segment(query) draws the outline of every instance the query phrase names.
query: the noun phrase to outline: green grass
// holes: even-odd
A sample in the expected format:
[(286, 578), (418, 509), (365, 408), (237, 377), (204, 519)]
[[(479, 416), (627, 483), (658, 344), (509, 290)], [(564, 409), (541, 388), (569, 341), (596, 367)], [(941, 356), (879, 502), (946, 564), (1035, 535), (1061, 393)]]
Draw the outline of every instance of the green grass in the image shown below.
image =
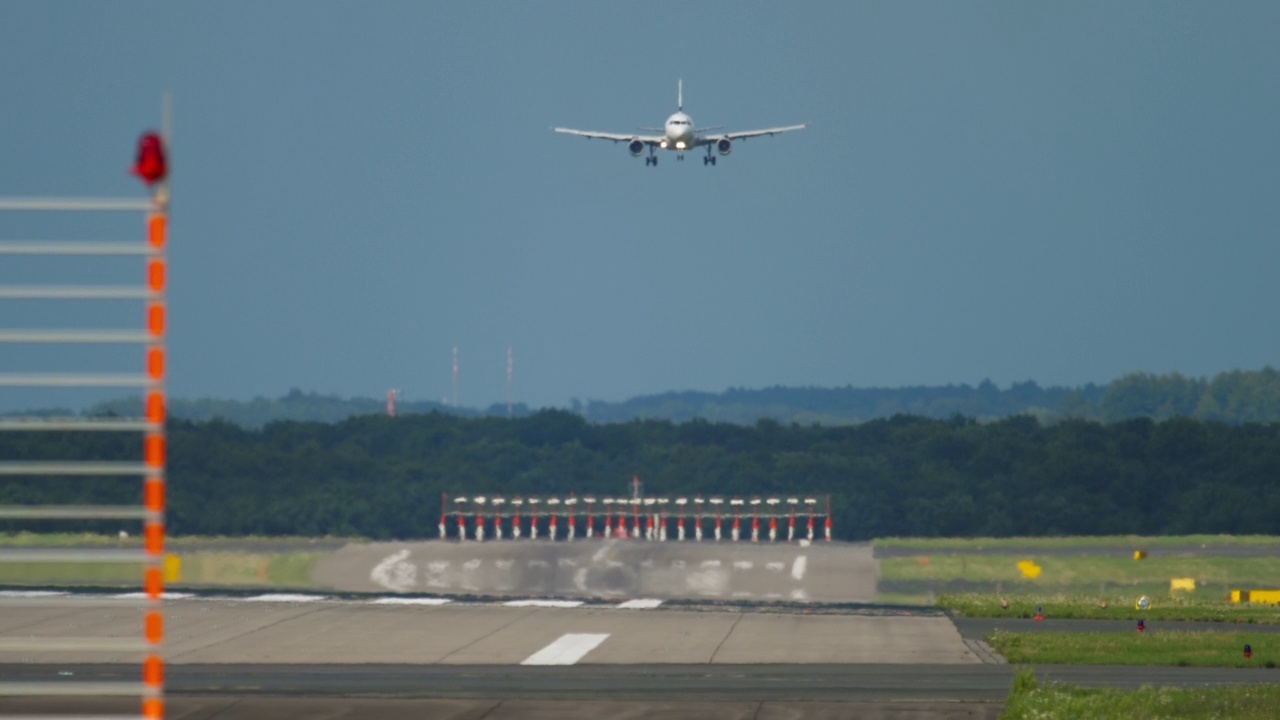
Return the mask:
[(929, 606), (934, 604), (932, 596), (925, 594), (901, 593), (893, 593), (878, 593), (876, 602), (880, 604), (891, 605), (914, 606)]
[(1130, 547), (1144, 550), (1157, 547), (1201, 545), (1210, 546), (1280, 546), (1280, 536), (1258, 535), (1217, 535), (1149, 536), (1120, 535), (1116, 536), (977, 538), (900, 538), (896, 537), (875, 539), (873, 545), (879, 548), (908, 549), (961, 552), (974, 549), (1016, 551), (1026, 549), (1059, 549), (1105, 547)]
[(1230, 687), (1185, 689), (1145, 687), (1135, 691), (1124, 691), (1109, 689), (1085, 689), (1062, 685), (1038, 685), (1032, 672), (1030, 679), (1019, 677), (1031, 671), (1019, 671), (1019, 676), (1015, 676), (1014, 689), (999, 720), (1141, 720), (1177, 718), (1188, 720), (1269, 720), (1276, 717), (1276, 708), (1280, 706), (1280, 685), (1245, 685)]
[[(1280, 556), (1256, 557), (1155, 556), (1139, 561), (1128, 558), (1077, 556), (1063, 556), (946, 554), (916, 558), (890, 558), (879, 561), (882, 580), (928, 582), (973, 581), (1011, 584), (1026, 583), (1052, 591), (1056, 586), (1098, 587), (1104, 584), (1115, 585), (1161, 584), (1167, 592), (1171, 578), (1194, 578), (1198, 586), (1266, 589), (1280, 584)], [(1042, 573), (1034, 580), (1025, 579), (1016, 564), (1021, 560), (1030, 560), (1041, 567)]]
[(314, 587), (311, 577), (311, 569), (324, 553), (288, 553), (276, 554), (201, 552), (182, 557), (182, 578), (174, 587), (216, 586), (221, 587), (260, 587), (305, 589)]
[[(143, 540), (140, 534), (135, 533), (122, 540), (118, 535), (83, 533), (42, 533), (20, 532), (16, 533), (0, 533), (0, 547), (14, 548), (35, 547), (120, 547), (129, 548), (142, 547)], [(235, 537), (213, 536), (170, 536), (167, 542), (187, 548), (208, 548), (231, 547), (258, 544), (266, 544), (278, 546), (305, 546), (321, 542), (347, 541), (358, 542), (359, 538), (275, 536), (251, 536)]]
[[(1001, 606), (1000, 597), (993, 594), (961, 593), (940, 595), (934, 604), (962, 617), (994, 617), (1031, 618), (1040, 606), (1047, 617), (1058, 619), (1123, 619), (1135, 621), (1140, 617), (1150, 621), (1193, 621), (1274, 624), (1280, 623), (1280, 608), (1266, 605), (1236, 604), (1204, 596), (1196, 597), (1181, 593), (1174, 597), (1156, 594), (1148, 595), (1153, 603), (1147, 611), (1135, 610), (1133, 594), (1104, 597), (1092, 595), (1045, 594), (1037, 595), (1022, 594), (1004, 596), (1009, 603), (1008, 610)], [(1102, 606), (1103, 599), (1107, 601), (1107, 608)]]
[[(1096, 633), (1064, 633), (1048, 632), (1018, 633), (994, 632), (986, 641), (1012, 664), (1083, 664), (1257, 668), (1275, 667), (1280, 661), (1280, 638), (1273, 634), (1149, 631), (1145, 633), (1130, 632)], [(1251, 661), (1243, 658), (1243, 646), (1250, 643), (1254, 652)]]
[[(208, 552), (175, 553), (181, 560), (181, 579), (171, 587), (252, 587), (306, 589), (316, 587), (311, 578), (311, 569), (326, 553), (302, 552), (267, 553)], [(0, 585), (20, 585), (46, 587), (89, 585), (132, 587), (143, 583), (143, 563), (77, 563), (45, 562), (41, 563), (0, 563)]]

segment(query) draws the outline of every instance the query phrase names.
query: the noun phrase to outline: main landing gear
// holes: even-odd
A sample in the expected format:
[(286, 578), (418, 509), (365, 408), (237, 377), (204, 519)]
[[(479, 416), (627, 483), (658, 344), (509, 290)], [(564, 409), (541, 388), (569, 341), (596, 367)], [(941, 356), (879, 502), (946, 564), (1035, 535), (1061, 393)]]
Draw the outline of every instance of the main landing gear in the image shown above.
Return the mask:
[(716, 157), (709, 155), (704, 158), (704, 166), (708, 164), (714, 166), (716, 165)]
[(650, 146), (650, 151), (649, 155), (645, 158), (646, 166), (656, 166), (658, 162), (658, 158), (655, 154), (652, 146)]

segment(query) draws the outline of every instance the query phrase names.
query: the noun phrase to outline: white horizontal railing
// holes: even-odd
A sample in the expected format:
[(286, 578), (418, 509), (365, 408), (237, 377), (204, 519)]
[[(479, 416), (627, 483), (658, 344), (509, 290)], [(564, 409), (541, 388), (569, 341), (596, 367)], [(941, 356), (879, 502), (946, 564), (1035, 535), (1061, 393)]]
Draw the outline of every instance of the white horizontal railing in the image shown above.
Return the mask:
[(152, 385), (156, 382), (145, 375), (119, 374), (0, 374), (0, 386), (7, 387), (144, 387)]
[(156, 253), (156, 248), (143, 243), (91, 242), (72, 242), (58, 241), (56, 242), (0, 242), (0, 255), (72, 255), (95, 256), (122, 255), (128, 256), (149, 255)]
[(103, 330), (22, 330), (0, 329), (0, 343), (63, 344), (124, 344), (155, 343), (156, 337), (147, 331)]
[(143, 418), (90, 418), (68, 417), (17, 417), (15, 418), (0, 418), (0, 431), (93, 431), (114, 432), (153, 431), (159, 426)]
[(160, 298), (160, 293), (145, 288), (122, 286), (0, 286), (0, 299), (41, 300), (147, 300)]
[(158, 469), (141, 462), (103, 461), (0, 461), (0, 475), (60, 476), (64, 475), (87, 476), (128, 476), (163, 475)]
[(106, 519), (136, 519), (143, 520), (154, 517), (158, 519), (160, 514), (152, 512), (141, 506), (71, 505), (0, 505), (0, 519), (19, 520), (83, 520)]
[(148, 212), (157, 206), (150, 199), (126, 198), (51, 198), (29, 197), (9, 197), (0, 199), (0, 211), (111, 212)]

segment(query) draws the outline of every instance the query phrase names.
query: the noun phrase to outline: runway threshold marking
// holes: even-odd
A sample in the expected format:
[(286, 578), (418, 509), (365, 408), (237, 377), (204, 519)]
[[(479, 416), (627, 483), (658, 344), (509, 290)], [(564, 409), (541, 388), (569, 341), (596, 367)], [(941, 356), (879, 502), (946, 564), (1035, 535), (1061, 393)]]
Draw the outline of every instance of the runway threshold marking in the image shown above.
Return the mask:
[(608, 638), (610, 634), (570, 633), (562, 636), (524, 660), (521, 665), (573, 665)]

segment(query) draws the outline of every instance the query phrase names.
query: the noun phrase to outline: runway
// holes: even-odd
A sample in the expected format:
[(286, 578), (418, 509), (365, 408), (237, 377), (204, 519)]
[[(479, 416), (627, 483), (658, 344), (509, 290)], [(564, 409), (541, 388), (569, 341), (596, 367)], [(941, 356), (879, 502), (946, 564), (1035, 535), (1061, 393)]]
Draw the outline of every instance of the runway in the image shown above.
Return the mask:
[[(392, 605), (355, 601), (297, 600), (282, 594), (266, 601), (250, 599), (188, 599), (166, 603), (165, 658), (170, 665), (219, 663), (316, 665), (365, 663), (431, 665), (518, 665), (567, 636), (591, 635), (602, 639), (573, 663), (595, 665), (673, 664), (677, 665), (810, 664), (979, 664), (984, 661), (970, 649), (949, 619), (939, 614), (894, 614), (847, 612), (840, 614), (716, 610), (649, 609), (483, 605)], [(61, 662), (137, 662), (142, 653), (92, 647), (104, 640), (138, 638), (142, 609), (135, 607), (88, 607), (49, 599), (28, 607), (0, 606), (0, 662), (54, 663)], [(59, 640), (60, 650), (25, 647), (18, 641), (32, 636)], [(16, 642), (25, 650), (6, 649)]]
[[(711, 665), (694, 667), (674, 665), (591, 665), (568, 667), (521, 667), (449, 665), (173, 665), (166, 679), (170, 717), (209, 720), (255, 720), (278, 717), (373, 718), (560, 718), (564, 720), (598, 720), (602, 718), (766, 718), (800, 720), (859, 718), (905, 720), (997, 719), (1015, 672), (1009, 665)], [(1038, 666), (1039, 678), (1084, 686), (1134, 688), (1146, 684), (1194, 686), (1277, 682), (1276, 674), (1263, 670), (1089, 666)], [(0, 665), (0, 676), (27, 683), (135, 680), (137, 669), (119, 665)], [(136, 711), (137, 700), (119, 698), (18, 698), (0, 698), (0, 714)]]
[[(981, 642), (992, 629), (1132, 631), (1124, 621), (1081, 623), (1013, 619), (953, 620), (935, 609), (873, 607), (877, 568), (867, 546), (722, 545), (605, 543), (391, 543), (355, 545), (337, 551), (315, 569), (320, 592), (181, 596), (164, 603), (167, 716), (195, 720), (257, 720), (275, 717), (372, 718), (583, 718), (692, 718), (932, 720), (996, 720), (1015, 672)], [(47, 692), (46, 682), (92, 690), (94, 682), (139, 682), (143, 606), (130, 597), (96, 598), (10, 593), (0, 599), (0, 681), (25, 692)], [(1280, 675), (1266, 670), (1052, 666), (1038, 668), (1041, 678), (1088, 686), (1185, 685), (1279, 682)], [(0, 713), (137, 713), (137, 697), (36, 697), (0, 696)], [(1240, 625), (1177, 628), (1239, 630)]]

